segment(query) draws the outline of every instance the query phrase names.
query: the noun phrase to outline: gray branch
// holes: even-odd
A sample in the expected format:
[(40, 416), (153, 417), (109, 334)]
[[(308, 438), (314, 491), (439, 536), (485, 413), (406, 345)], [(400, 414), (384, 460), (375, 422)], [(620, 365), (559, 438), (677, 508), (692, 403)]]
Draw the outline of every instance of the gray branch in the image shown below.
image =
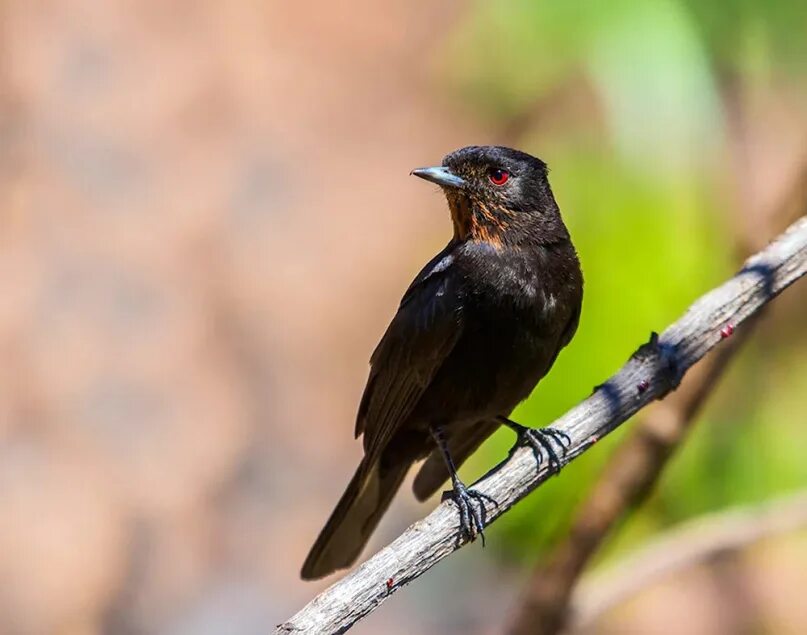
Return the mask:
[[(805, 215), (765, 249), (749, 259), (735, 276), (697, 300), (680, 319), (638, 349), (622, 368), (590, 396), (553, 423), (554, 428), (567, 434), (572, 441), (565, 458), (568, 462), (587, 450), (642, 408), (672, 391), (689, 368), (783, 290), (807, 273), (807, 219)], [(278, 626), (276, 635), (291, 633), (343, 633), (359, 620), (374, 610), (392, 594), (465, 544), (459, 536), (457, 511), (453, 502), (445, 501), (425, 518), (415, 523), (393, 542), (316, 597), (288, 621)], [(552, 475), (545, 460), (539, 469), (531, 449), (522, 448), (474, 485), (478, 491), (498, 501), (498, 507), (487, 506), (487, 523), (492, 522)]]

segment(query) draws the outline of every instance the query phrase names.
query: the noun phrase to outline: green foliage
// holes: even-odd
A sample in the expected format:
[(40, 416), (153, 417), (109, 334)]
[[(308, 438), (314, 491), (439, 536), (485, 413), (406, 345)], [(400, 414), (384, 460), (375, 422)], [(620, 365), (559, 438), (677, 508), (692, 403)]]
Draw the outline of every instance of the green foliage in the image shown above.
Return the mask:
[[(724, 224), (732, 222), (723, 200), (727, 176), (724, 110), (721, 93), (729, 79), (755, 80), (771, 71), (797, 73), (807, 59), (807, 4), (803, 0), (751, 1), (655, 0), (602, 2), (513, 0), (479, 0), (449, 42), (444, 71), (456, 95), (492, 121), (504, 124), (569, 86), (585, 85), (603, 119), (565, 122), (563, 128), (535, 134), (529, 130), (519, 145), (550, 162), (552, 184), (580, 254), (586, 280), (583, 314), (577, 336), (533, 394), (513, 415), (516, 420), (531, 426), (544, 426), (590, 393), (593, 387), (614, 372), (653, 330), (662, 330), (700, 295), (732, 273), (732, 243), (724, 239)], [(734, 503), (756, 500), (807, 482), (807, 464), (800, 455), (807, 433), (792, 414), (802, 409), (807, 377), (805, 355), (767, 354), (753, 346), (744, 354), (681, 453), (670, 466), (656, 495), (626, 526), (614, 548), (672, 521)], [(586, 493), (620, 437), (630, 430), (630, 424), (569, 467), (492, 527), (493, 544), (510, 558), (532, 557), (568, 527), (574, 506)], [(500, 431), (469, 463), (468, 472), (476, 474), (503, 458), (514, 439), (510, 431)]]
[[(554, 2), (547, 0), (478, 0), (449, 41), (445, 75), (462, 96), (492, 117), (510, 116), (526, 109), (571, 78), (579, 70), (598, 76), (597, 67), (614, 59), (622, 59), (615, 81), (651, 80), (643, 86), (665, 87), (671, 90), (694, 88), (707, 79), (698, 67), (701, 55), (712, 66), (741, 73), (772, 72), (773, 68), (795, 73), (803, 71), (807, 61), (807, 4), (799, 0), (775, 0), (763, 3), (752, 0), (618, 0), (607, 2), (588, 0)], [(677, 98), (710, 98), (705, 92), (679, 94)]]
[(760, 2), (753, 0), (723, 0), (719, 1), (681, 0), (681, 4), (690, 13), (692, 21), (697, 25), (704, 43), (709, 49), (718, 64), (730, 67), (741, 73), (757, 70), (771, 70), (775, 68), (794, 73), (802, 72), (807, 64), (807, 3), (796, 0), (775, 0), (768, 2)]

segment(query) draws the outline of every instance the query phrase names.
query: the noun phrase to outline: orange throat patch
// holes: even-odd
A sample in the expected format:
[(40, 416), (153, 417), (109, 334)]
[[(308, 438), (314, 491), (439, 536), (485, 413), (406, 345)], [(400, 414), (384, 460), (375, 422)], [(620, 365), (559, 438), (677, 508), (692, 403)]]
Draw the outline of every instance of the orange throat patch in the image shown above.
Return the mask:
[(507, 228), (511, 212), (500, 206), (496, 206), (496, 212), (492, 211), (484, 202), (461, 194), (449, 193), (447, 197), (453, 223), (455, 238), (462, 240), (468, 239), (489, 244), (498, 250), (503, 246), (503, 235)]

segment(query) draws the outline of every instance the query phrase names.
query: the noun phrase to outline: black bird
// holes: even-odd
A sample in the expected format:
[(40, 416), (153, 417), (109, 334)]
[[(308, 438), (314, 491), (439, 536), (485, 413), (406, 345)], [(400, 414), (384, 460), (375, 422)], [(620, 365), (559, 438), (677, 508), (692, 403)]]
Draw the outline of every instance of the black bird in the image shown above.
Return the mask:
[(426, 500), (450, 477), (464, 535), (472, 539), (484, 529), (484, 497), (460, 482), (456, 470), (501, 424), (516, 430), (518, 443), (531, 445), (540, 461), (543, 450), (556, 470), (561, 466), (553, 442), (561, 453), (565, 439), (557, 431), (529, 429), (507, 419), (516, 405), (528, 396), (576, 331), (581, 309), (583, 281), (578, 259), (548, 182), (546, 164), (531, 155), (504, 147), (472, 145), (445, 156), (441, 167), (418, 168), (411, 173), (439, 185), (446, 195), (453, 224), (453, 238), (421, 271), (405, 293), (397, 313), (371, 357), (371, 371), (358, 411), (355, 435), (363, 434), (364, 458), (306, 559), (301, 572), (304, 579), (316, 579), (354, 563), (413, 463), (426, 458), (413, 484), (417, 499)]

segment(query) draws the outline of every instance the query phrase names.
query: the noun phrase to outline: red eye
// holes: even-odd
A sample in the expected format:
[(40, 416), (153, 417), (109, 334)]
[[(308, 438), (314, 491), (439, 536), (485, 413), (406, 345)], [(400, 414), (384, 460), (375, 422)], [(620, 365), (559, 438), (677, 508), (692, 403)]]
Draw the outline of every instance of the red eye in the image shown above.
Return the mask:
[(495, 185), (500, 186), (505, 184), (509, 179), (510, 175), (507, 171), (499, 169), (492, 169), (489, 173), (489, 178), (491, 182)]

